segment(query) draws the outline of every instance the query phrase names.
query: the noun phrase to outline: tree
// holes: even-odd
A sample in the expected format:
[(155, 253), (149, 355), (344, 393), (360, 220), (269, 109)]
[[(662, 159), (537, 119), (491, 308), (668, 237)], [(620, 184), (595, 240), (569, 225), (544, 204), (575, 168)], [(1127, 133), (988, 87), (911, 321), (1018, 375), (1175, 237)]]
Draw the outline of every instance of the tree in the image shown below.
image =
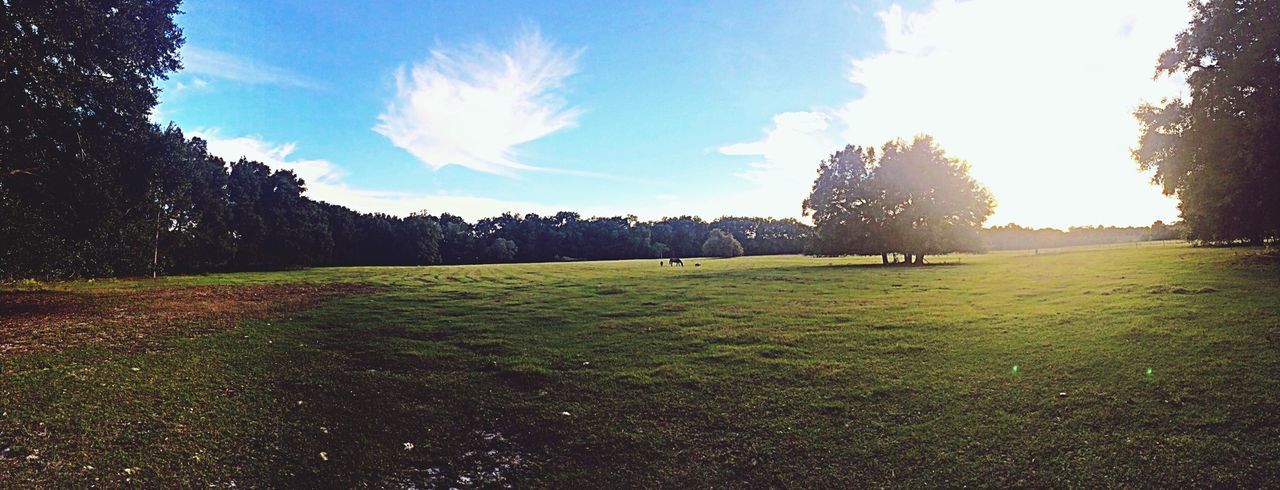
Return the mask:
[(226, 195), (227, 175), (224, 161), (208, 154), (206, 142), (199, 139), (186, 140), (177, 126), (171, 125), (163, 131), (155, 131), (149, 150), (143, 155), (148, 161), (153, 173), (147, 186), (150, 199), (145, 202), (145, 216), (155, 216), (153, 241), (150, 245), (150, 267), (153, 277), (158, 271), (170, 269), (187, 272), (205, 271), (222, 267), (230, 260), (235, 250)]
[(708, 235), (707, 239), (702, 246), (702, 252), (704, 256), (729, 258), (743, 255), (744, 251), (742, 246), (731, 234), (720, 229), (713, 229)]
[(154, 215), (142, 216), (149, 200), (147, 184), (153, 174), (146, 159), (138, 158), (153, 129), (147, 117), (157, 101), (155, 80), (180, 67), (177, 52), (183, 38), (174, 20), (179, 0), (122, 0), (113, 2), (53, 1), (49, 2), (7, 1), (0, 4), (0, 109), (0, 224), (0, 267), (6, 274), (61, 275), (100, 275), (140, 272), (152, 263), (138, 251), (154, 242)]
[(228, 186), (228, 203), (231, 211), (232, 227), (235, 231), (237, 252), (235, 258), (235, 265), (239, 270), (261, 268), (265, 263), (263, 247), (268, 237), (268, 224), (259, 211), (269, 189), (267, 181), (272, 170), (264, 164), (242, 158), (231, 165)]
[(821, 254), (880, 254), (884, 263), (888, 263), (888, 253), (902, 253), (910, 264), (923, 264), (925, 255), (961, 251), (973, 251), (982, 248), (979, 233), (982, 224), (993, 211), (994, 202), (988, 191), (969, 176), (967, 162), (946, 155), (930, 136), (920, 135), (911, 141), (895, 140), (885, 143), (878, 158), (874, 151), (848, 146), (822, 163), (810, 197), (802, 204), (805, 212), (814, 216), (817, 234), (814, 252)]
[(440, 247), (442, 236), (441, 228), (436, 220), (424, 215), (414, 215), (401, 221), (398, 230), (399, 240), (402, 244), (403, 250), (402, 263), (417, 265), (437, 264), (441, 262)]
[(697, 255), (706, 239), (710, 226), (700, 218), (691, 216), (682, 216), (675, 218), (667, 218), (652, 224), (651, 235), (653, 241), (664, 244), (667, 248), (667, 253), (673, 257), (689, 257)]
[(1178, 196), (1180, 213), (1192, 238), (1208, 242), (1244, 240), (1255, 243), (1280, 236), (1280, 165), (1280, 0), (1198, 0), (1188, 2), (1194, 14), (1189, 27), (1177, 36), (1173, 47), (1161, 55), (1157, 63), (1156, 75), (1185, 75), (1190, 91), (1186, 99), (1163, 100), (1159, 105), (1143, 105), (1134, 112), (1141, 128), (1138, 146), (1132, 153), (1141, 171), (1154, 171), (1153, 183), (1161, 185), (1164, 194)]
[(363, 264), (362, 243), (365, 237), (361, 235), (357, 222), (361, 215), (345, 207), (326, 203), (320, 203), (328, 218), (328, 226), (333, 244), (333, 252), (325, 264), (338, 266)]
[(444, 264), (460, 264), (474, 262), (479, 258), (476, 252), (476, 240), (473, 227), (462, 218), (446, 213), (442, 213), (438, 220), (442, 235), (440, 245), (440, 253)]
[(224, 160), (208, 154), (206, 141), (194, 138), (188, 142), (187, 157), (191, 161), (190, 203), (187, 218), (182, 221), (186, 232), (181, 243), (175, 244), (174, 257), (176, 270), (187, 272), (199, 272), (223, 269), (235, 254), (234, 236), (230, 224), (230, 212), (227, 197), (228, 176)]
[(1151, 226), (1148, 236), (1148, 240), (1170, 240), (1185, 239), (1186, 229), (1181, 222), (1176, 222), (1171, 224), (1167, 224), (1160, 220), (1156, 220)]
[(712, 228), (718, 228), (728, 233), (743, 246), (744, 255), (788, 254), (802, 253), (808, 249), (812, 238), (812, 228), (792, 218), (782, 219), (746, 217), (722, 217), (708, 225)]
[(485, 248), (485, 256), (488, 260), (496, 262), (505, 262), (513, 260), (516, 256), (518, 248), (514, 241), (503, 238), (496, 238)]
[(922, 135), (914, 138), (909, 144), (903, 140), (894, 140), (885, 144), (871, 180), (872, 193), (879, 198), (877, 209), (887, 217), (882, 228), (889, 250), (903, 253), (908, 263), (923, 264), (925, 255), (931, 254), (981, 250), (981, 240), (978, 234), (981, 226), (994, 210), (994, 201), (989, 192), (970, 177), (968, 163), (946, 155), (930, 136)]
[(813, 217), (816, 235), (811, 252), (821, 255), (833, 255), (854, 254), (860, 255), (881, 254), (883, 261), (888, 264), (886, 236), (883, 230), (886, 218), (878, 195), (874, 191), (870, 183), (872, 166), (876, 160), (875, 150), (848, 145), (819, 164), (818, 175), (810, 195), (802, 204), (804, 215)]
[[(241, 270), (274, 269), (311, 266), (326, 263), (333, 255), (334, 240), (329, 228), (331, 213), (319, 204), (305, 197), (305, 182), (289, 170), (272, 170), (263, 163), (242, 159), (232, 164), (228, 184), (228, 202), (231, 212), (231, 222), (236, 238), (235, 266)], [(377, 235), (390, 242), (392, 235), (388, 232)], [(361, 235), (373, 235), (375, 231), (360, 229)]]

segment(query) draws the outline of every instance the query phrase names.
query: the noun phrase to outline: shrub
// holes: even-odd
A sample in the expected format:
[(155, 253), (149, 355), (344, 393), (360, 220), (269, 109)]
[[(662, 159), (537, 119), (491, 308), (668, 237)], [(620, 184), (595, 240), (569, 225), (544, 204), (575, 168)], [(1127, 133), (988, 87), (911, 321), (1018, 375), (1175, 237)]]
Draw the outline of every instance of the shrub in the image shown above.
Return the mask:
[(722, 257), (726, 258), (740, 256), (744, 254), (743, 247), (731, 234), (719, 229), (714, 229), (709, 234), (707, 239), (703, 244), (702, 251), (705, 256)]

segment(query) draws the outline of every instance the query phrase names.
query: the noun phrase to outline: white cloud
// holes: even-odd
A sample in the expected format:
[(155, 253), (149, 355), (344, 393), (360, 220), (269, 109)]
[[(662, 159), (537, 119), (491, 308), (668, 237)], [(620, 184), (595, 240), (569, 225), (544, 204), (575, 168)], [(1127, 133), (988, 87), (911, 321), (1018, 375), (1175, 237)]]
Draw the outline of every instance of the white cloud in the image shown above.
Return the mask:
[[(719, 152), (726, 155), (763, 157), (758, 161), (750, 163), (747, 171), (737, 174), (741, 177), (760, 182), (776, 182), (777, 178), (792, 179), (814, 171), (819, 161), (836, 149), (837, 143), (830, 133), (830, 116), (821, 112), (789, 112), (774, 115), (771, 127), (765, 129), (766, 135), (762, 140), (719, 147)], [(812, 176), (806, 176), (802, 178), (812, 181)]]
[[(1089, 224), (1143, 224), (1176, 217), (1175, 203), (1148, 184), (1148, 177), (1138, 173), (1128, 154), (1137, 137), (1137, 125), (1130, 112), (1142, 102), (1179, 94), (1182, 80), (1152, 80), (1156, 60), (1190, 18), (1183, 2), (1164, 0), (1087, 0), (1071, 2), (1028, 2), (1024, 0), (936, 0), (926, 11), (911, 13), (896, 5), (878, 14), (885, 28), (884, 51), (852, 61), (849, 80), (863, 88), (862, 96), (829, 113), (836, 141), (875, 146), (889, 139), (931, 133), (948, 152), (971, 162), (974, 176), (989, 186), (1000, 204), (990, 223), (1018, 222), (1023, 225), (1060, 227)], [(817, 160), (786, 166), (782, 161), (803, 156), (803, 138), (773, 140), (782, 127), (775, 117), (775, 127), (763, 141), (729, 148), (761, 156), (771, 150), (780, 156), (764, 158), (770, 169), (790, 169), (812, 182)], [(826, 144), (819, 135), (809, 136), (814, 145)], [(825, 146), (820, 156), (843, 144)]]
[(313, 89), (320, 88), (322, 84), (286, 69), (229, 53), (187, 45), (182, 50), (183, 73), (196, 74), (253, 84), (282, 85)]
[(472, 220), (499, 215), (508, 211), (526, 213), (531, 212), (549, 214), (566, 208), (529, 202), (509, 201), (485, 197), (463, 195), (414, 193), (355, 188), (343, 181), (346, 174), (340, 167), (326, 160), (297, 158), (293, 156), (297, 145), (293, 143), (276, 144), (254, 136), (224, 136), (217, 129), (192, 131), (187, 135), (207, 140), (209, 152), (232, 163), (242, 157), (262, 162), (274, 169), (290, 169), (306, 182), (306, 195), (314, 199), (345, 206), (361, 212), (378, 212), (401, 216), (424, 210), (436, 215), (446, 212)]
[(207, 143), (209, 152), (226, 160), (230, 163), (242, 157), (265, 163), (273, 169), (289, 169), (307, 182), (309, 188), (316, 185), (331, 184), (339, 184), (345, 175), (337, 166), (326, 160), (318, 159), (299, 159), (291, 157), (296, 148), (296, 143), (275, 144), (254, 136), (237, 136), (233, 137), (223, 136), (218, 129), (192, 131), (187, 136), (203, 138)]
[(799, 216), (801, 202), (806, 196), (819, 162), (841, 146), (831, 126), (832, 115), (822, 112), (788, 112), (775, 115), (770, 126), (764, 129), (765, 136), (760, 140), (723, 146), (717, 150), (724, 155), (758, 157), (756, 161), (748, 163), (747, 170), (734, 174), (757, 185), (719, 202), (726, 207), (713, 211), (710, 201), (703, 206), (717, 216), (724, 214), (771, 216)]
[(180, 80), (174, 80), (172, 87), (172, 92), (174, 95), (190, 91), (198, 91), (207, 89), (211, 86), (209, 82), (199, 77), (191, 77), (188, 81), (184, 82)]
[(539, 169), (517, 160), (516, 149), (521, 144), (536, 140), (574, 125), (581, 112), (568, 107), (560, 94), (565, 79), (577, 71), (577, 59), (582, 51), (565, 51), (546, 40), (534, 29), (527, 29), (502, 51), (483, 44), (463, 50), (440, 48), (433, 50), (425, 61), (400, 70), (396, 76), (397, 93), (373, 129), (433, 169), (455, 164), (483, 172), (509, 175), (521, 170)]

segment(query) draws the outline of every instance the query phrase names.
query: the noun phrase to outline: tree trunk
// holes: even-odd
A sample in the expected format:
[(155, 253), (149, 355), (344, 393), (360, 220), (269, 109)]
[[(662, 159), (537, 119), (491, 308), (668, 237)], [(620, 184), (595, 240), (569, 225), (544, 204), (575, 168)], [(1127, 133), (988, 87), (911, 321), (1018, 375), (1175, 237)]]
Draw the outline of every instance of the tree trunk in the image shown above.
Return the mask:
[(158, 209), (155, 225), (155, 237), (153, 243), (153, 280), (157, 278), (158, 272), (158, 242), (160, 234), (161, 211)]
[(924, 265), (925, 256), (922, 252), (921, 254), (917, 255), (915, 264), (918, 265)]
[(888, 258), (888, 254), (886, 253), (882, 253), (881, 255), (882, 259), (882, 263), (883, 265), (887, 265), (890, 263)]

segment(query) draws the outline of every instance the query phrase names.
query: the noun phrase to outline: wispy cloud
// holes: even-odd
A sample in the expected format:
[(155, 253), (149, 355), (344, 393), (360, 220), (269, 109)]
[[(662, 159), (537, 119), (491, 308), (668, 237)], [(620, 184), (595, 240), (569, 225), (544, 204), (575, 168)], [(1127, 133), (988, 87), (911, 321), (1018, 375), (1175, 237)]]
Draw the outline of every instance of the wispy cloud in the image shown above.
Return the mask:
[(446, 212), (472, 220), (499, 215), (505, 212), (538, 213), (550, 214), (567, 208), (531, 202), (511, 201), (486, 197), (441, 193), (432, 194), (391, 191), (353, 187), (345, 181), (346, 171), (328, 160), (299, 158), (294, 156), (296, 143), (274, 143), (255, 136), (227, 136), (217, 129), (194, 130), (187, 135), (207, 140), (209, 152), (231, 162), (243, 157), (264, 163), (275, 169), (290, 169), (306, 181), (307, 195), (311, 198), (345, 206), (363, 212), (378, 212), (401, 216), (424, 210), (434, 214)]
[(724, 203), (737, 207), (718, 211), (724, 213), (753, 211), (760, 215), (777, 216), (795, 216), (800, 214), (800, 202), (805, 198), (819, 162), (838, 147), (837, 138), (831, 124), (832, 116), (824, 112), (808, 111), (780, 113), (774, 116), (771, 125), (765, 129), (763, 138), (755, 141), (733, 144), (718, 148), (719, 153), (726, 155), (756, 157), (755, 161), (748, 163), (747, 169), (734, 174), (754, 184)]
[(283, 68), (234, 54), (187, 45), (182, 49), (181, 54), (185, 72), (253, 84), (281, 85), (312, 89), (322, 88), (321, 83)]
[(755, 156), (761, 159), (748, 164), (749, 169), (736, 175), (750, 180), (775, 183), (777, 178), (812, 180), (808, 174), (814, 172), (820, 160), (836, 149), (836, 140), (831, 133), (830, 115), (820, 112), (788, 112), (774, 115), (771, 126), (765, 129), (765, 136), (760, 140), (723, 146), (717, 150), (722, 154), (736, 156)]
[(210, 87), (210, 83), (202, 78), (196, 77), (191, 77), (188, 81), (174, 80), (172, 91), (175, 95), (191, 91), (196, 91), (205, 90)]
[[(971, 161), (974, 176), (990, 187), (1000, 204), (992, 223), (1016, 222), (1036, 226), (1064, 226), (1076, 224), (1138, 224), (1176, 216), (1175, 203), (1152, 188), (1130, 160), (1128, 148), (1136, 142), (1137, 128), (1131, 112), (1140, 102), (1178, 93), (1182, 80), (1152, 80), (1156, 59), (1190, 18), (1183, 2), (1163, 0), (1084, 0), (1072, 2), (1027, 2), (1023, 0), (937, 0), (924, 10), (914, 13), (895, 5), (877, 14), (884, 27), (884, 50), (850, 62), (849, 81), (862, 87), (862, 96), (830, 111), (819, 111), (831, 124), (827, 128), (782, 120), (798, 116), (780, 114), (762, 141), (723, 148), (724, 153), (764, 156), (744, 173), (747, 177), (765, 171), (800, 174), (793, 185), (802, 195), (812, 180), (818, 159), (848, 142), (867, 146), (923, 132), (933, 134), (948, 152)], [(812, 161), (788, 166), (792, 158), (805, 158), (805, 145), (824, 145)], [(789, 182), (778, 177), (769, 182)]]
[(189, 132), (188, 136), (201, 138), (207, 142), (209, 152), (231, 162), (243, 157), (264, 163), (275, 169), (289, 169), (307, 182), (309, 187), (314, 184), (338, 184), (346, 174), (329, 161), (321, 159), (300, 159), (292, 156), (296, 149), (296, 143), (275, 144), (256, 136), (225, 136), (219, 129), (200, 129)]
[(436, 48), (425, 61), (400, 70), (396, 77), (396, 95), (379, 119), (376, 131), (433, 169), (457, 165), (488, 173), (511, 175), (519, 171), (541, 169), (518, 160), (515, 150), (519, 145), (542, 138), (576, 124), (581, 110), (568, 107), (560, 93), (566, 79), (577, 71), (577, 60), (582, 51), (565, 50), (544, 39), (536, 29), (527, 29), (501, 50), (482, 43), (466, 49)]

